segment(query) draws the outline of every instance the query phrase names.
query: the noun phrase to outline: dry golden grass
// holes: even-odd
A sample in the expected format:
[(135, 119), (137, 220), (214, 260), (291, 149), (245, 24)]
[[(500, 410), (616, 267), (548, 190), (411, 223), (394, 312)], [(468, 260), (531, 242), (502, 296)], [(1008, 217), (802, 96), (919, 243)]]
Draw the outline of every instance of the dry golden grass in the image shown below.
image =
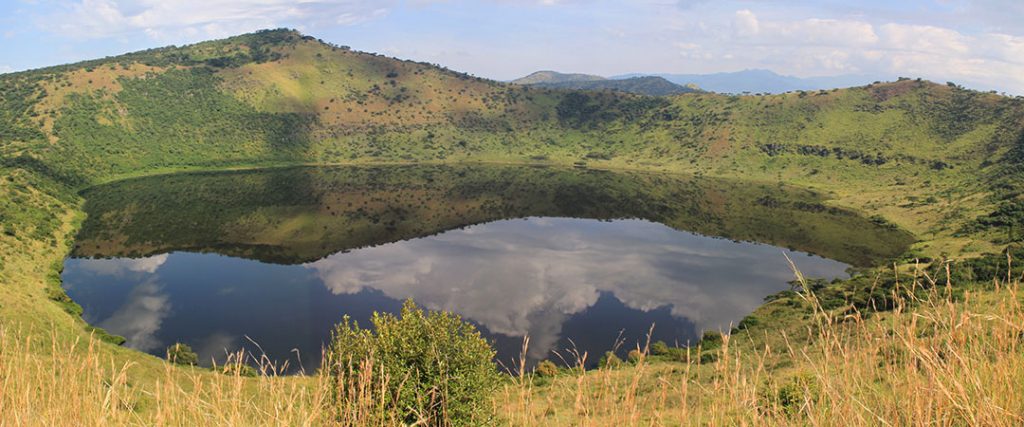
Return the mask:
[(230, 366), (213, 370), (165, 365), (165, 370), (154, 382), (144, 385), (133, 383), (133, 362), (119, 364), (96, 347), (102, 345), (96, 340), (62, 343), (53, 338), (53, 348), (36, 350), (37, 340), (31, 336), (5, 328), (0, 330), (0, 425), (89, 426), (116, 425), (219, 426), (274, 425), (322, 425), (328, 422), (327, 403), (330, 389), (326, 377), (278, 376), (267, 364), (263, 375), (253, 378), (240, 375), (241, 371)]
[[(527, 375), (505, 388), (495, 408), (508, 424), (519, 426), (575, 425), (594, 426), (617, 425), (964, 425), (1012, 426), (1024, 425), (1024, 317), (1017, 281), (997, 281), (992, 289), (967, 294), (963, 300), (953, 301), (945, 289), (933, 287), (929, 297), (906, 302), (896, 311), (865, 319), (858, 314), (840, 317), (818, 309), (807, 331), (811, 338), (804, 346), (785, 345), (781, 348), (725, 340), (716, 363), (640, 361), (631, 367), (566, 372), (549, 384), (539, 386)], [(930, 281), (922, 275), (905, 285), (922, 287)]]
[[(679, 425), (965, 425), (1012, 426), (1024, 424), (1024, 313), (1018, 291), (1020, 279), (1001, 280), (954, 300), (947, 288), (932, 286), (929, 278), (922, 276), (907, 280), (906, 287), (931, 287), (926, 298), (906, 300), (893, 312), (865, 316), (855, 313), (844, 316), (818, 309), (806, 324), (806, 341), (784, 336), (774, 342), (806, 342), (801, 345), (768, 346), (741, 334), (725, 338), (716, 363), (669, 361), (647, 356), (647, 348), (640, 348), (642, 357), (630, 366), (592, 370), (566, 369), (548, 382), (525, 373), (511, 378), (493, 397), (497, 423), (518, 426), (576, 425), (588, 426)], [(278, 376), (268, 364), (256, 378), (240, 376), (237, 369), (182, 368), (169, 365), (155, 381), (133, 383), (132, 362), (119, 364), (93, 340), (62, 342), (55, 336), (42, 340), (7, 326), (0, 328), (0, 425), (400, 425), (381, 403), (381, 391), (366, 386), (378, 370), (368, 365), (335, 379), (325, 375)], [(39, 342), (53, 343), (49, 349), (36, 348)], [(579, 364), (589, 356), (573, 355)], [(420, 425), (444, 424), (442, 419)], [(525, 372), (523, 364), (514, 371)]]

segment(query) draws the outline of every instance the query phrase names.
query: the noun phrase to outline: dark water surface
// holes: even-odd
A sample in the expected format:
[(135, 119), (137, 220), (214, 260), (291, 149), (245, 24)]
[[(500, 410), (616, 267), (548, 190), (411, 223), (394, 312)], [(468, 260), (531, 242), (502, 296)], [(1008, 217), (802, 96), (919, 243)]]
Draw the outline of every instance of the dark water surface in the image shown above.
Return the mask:
[(790, 256), (807, 277), (843, 277), (848, 265), (868, 265), (903, 251), (911, 236), (843, 210), (827, 207), (811, 192), (777, 186), (681, 177), (542, 168), (450, 167), (299, 168), (258, 171), (172, 175), (131, 180), (91, 189), (86, 193), (88, 217), (78, 237), (73, 256), (66, 261), (63, 279), (69, 295), (83, 307), (86, 321), (127, 338), (127, 346), (159, 355), (173, 342), (188, 343), (206, 360), (243, 348), (313, 370), (333, 326), (346, 314), (365, 325), (373, 311), (397, 311), (407, 297), (428, 309), (454, 311), (477, 325), (492, 342), (505, 362), (518, 354), (523, 335), (531, 336), (530, 357), (536, 361), (573, 346), (597, 358), (621, 337), (630, 348), (655, 324), (654, 339), (681, 344), (695, 340), (703, 330), (727, 330), (771, 294), (788, 288), (793, 275), (783, 254)]

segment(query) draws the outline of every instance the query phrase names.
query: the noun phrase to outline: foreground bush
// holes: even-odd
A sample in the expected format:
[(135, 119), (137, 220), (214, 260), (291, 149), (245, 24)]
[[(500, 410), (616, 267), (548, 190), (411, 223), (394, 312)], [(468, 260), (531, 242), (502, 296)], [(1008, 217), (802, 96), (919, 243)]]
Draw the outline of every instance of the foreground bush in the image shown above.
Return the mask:
[(167, 348), (166, 352), (168, 361), (177, 364), (194, 366), (198, 364), (198, 356), (188, 344), (176, 343)]
[(363, 329), (346, 317), (335, 329), (324, 369), (332, 378), (339, 421), (346, 425), (350, 420), (365, 423), (424, 423), (428, 425), (479, 425), (489, 423), (492, 417), (491, 397), (499, 377), (493, 360), (495, 353), (474, 327), (455, 314), (440, 312), (424, 312), (410, 300), (405, 303), (399, 317), (386, 313), (375, 313), (372, 319), (373, 329)]
[(559, 370), (556, 364), (549, 360), (543, 360), (537, 364), (534, 370), (537, 375), (543, 377), (553, 377), (557, 375)]
[(599, 359), (598, 366), (601, 368), (616, 368), (620, 367), (623, 363), (621, 359), (612, 351), (608, 351)]

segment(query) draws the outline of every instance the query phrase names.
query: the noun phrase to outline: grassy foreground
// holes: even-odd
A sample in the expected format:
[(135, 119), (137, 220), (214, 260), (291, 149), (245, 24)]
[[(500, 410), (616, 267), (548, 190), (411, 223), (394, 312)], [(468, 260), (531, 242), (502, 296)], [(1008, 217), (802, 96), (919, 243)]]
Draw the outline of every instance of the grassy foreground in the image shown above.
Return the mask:
[[(918, 269), (898, 285), (918, 292), (893, 292), (893, 311), (864, 314), (825, 309), (812, 289), (767, 304), (761, 311), (787, 306), (791, 312), (810, 314), (804, 322), (786, 322), (782, 328), (753, 328), (727, 336), (703, 353), (714, 355), (714, 361), (696, 359), (701, 350), (668, 355), (651, 353), (651, 346), (643, 345), (631, 363), (589, 371), (567, 368), (550, 377), (529, 373), (509, 378), (493, 398), (496, 424), (520, 426), (579, 425), (1018, 425), (1024, 422), (1024, 309), (1019, 276), (995, 277), (991, 283), (951, 285)], [(165, 367), (143, 384), (135, 375), (138, 364), (112, 355), (97, 340), (48, 340), (6, 324), (0, 330), (0, 416), (8, 425), (400, 425), (382, 409), (380, 391), (370, 388), (373, 365), (339, 381), (325, 375), (279, 377), (267, 366), (262, 375), (250, 379), (229, 368), (216, 370)], [(340, 409), (333, 400), (343, 390), (350, 404)], [(444, 420), (425, 420), (429, 425), (444, 424)]]

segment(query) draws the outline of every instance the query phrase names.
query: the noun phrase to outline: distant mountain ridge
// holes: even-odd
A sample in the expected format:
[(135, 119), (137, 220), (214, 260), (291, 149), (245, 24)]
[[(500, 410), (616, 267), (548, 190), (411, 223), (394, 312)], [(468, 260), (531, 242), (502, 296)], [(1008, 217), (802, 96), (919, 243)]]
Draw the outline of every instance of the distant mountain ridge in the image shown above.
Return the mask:
[(572, 73), (563, 73), (547, 70), (542, 70), (530, 74), (524, 77), (511, 81), (511, 83), (523, 85), (546, 84), (551, 84), (571, 82), (609, 80), (605, 77), (590, 74)]
[(742, 71), (705, 74), (652, 74), (634, 73), (614, 76), (610, 79), (624, 79), (642, 76), (654, 76), (661, 77), (673, 83), (682, 85), (693, 84), (704, 90), (719, 93), (757, 93), (774, 94), (800, 90), (816, 90), (863, 86), (876, 81), (888, 81), (896, 79), (889, 76), (880, 76), (861, 74), (852, 74), (832, 76), (808, 77), (804, 78), (779, 74), (769, 70), (761, 69), (748, 69)]
[(896, 79), (891, 77), (862, 74), (851, 74), (834, 76), (798, 77), (779, 74), (765, 69), (749, 69), (741, 71), (704, 74), (658, 74), (632, 73), (606, 77), (597, 75), (577, 73), (563, 73), (547, 70), (536, 72), (510, 82), (514, 84), (537, 86), (561, 89), (596, 90), (611, 90), (648, 95), (661, 96), (692, 92), (699, 90), (729, 94), (775, 94), (803, 90), (808, 91), (862, 86), (878, 81), (890, 81)]
[(534, 86), (557, 89), (590, 90), (608, 90), (652, 96), (664, 96), (695, 92), (700, 91), (698, 89), (673, 83), (661, 77), (655, 76), (644, 76), (622, 79), (579, 81), (569, 81), (554, 83), (540, 83), (532, 85)]
[(640, 76), (617, 79), (609, 79), (601, 76), (585, 74), (568, 74), (551, 71), (539, 71), (512, 81), (513, 84), (535, 86), (554, 89), (593, 90), (608, 90), (652, 96), (663, 96), (694, 92), (699, 90), (691, 86), (680, 85), (658, 76)]

